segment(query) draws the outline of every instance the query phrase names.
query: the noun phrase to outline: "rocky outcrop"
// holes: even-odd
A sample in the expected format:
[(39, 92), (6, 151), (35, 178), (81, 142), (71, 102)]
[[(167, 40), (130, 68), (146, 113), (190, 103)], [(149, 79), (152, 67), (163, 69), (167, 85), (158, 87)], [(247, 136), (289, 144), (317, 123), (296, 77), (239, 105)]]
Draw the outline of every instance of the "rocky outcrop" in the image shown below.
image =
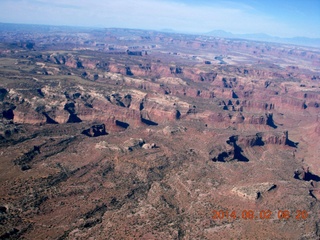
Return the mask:
[(251, 117), (246, 119), (246, 121), (250, 124), (256, 124), (265, 125), (267, 124), (267, 120), (265, 116), (254, 116), (256, 115), (252, 116)]
[(281, 110), (281, 111), (300, 110), (306, 109), (307, 107), (305, 100), (295, 99), (297, 98), (285, 97), (280, 97), (280, 101), (278, 105), (277, 103), (277, 108)]
[(75, 106), (74, 102), (67, 102), (69, 103), (65, 104), (64, 109), (65, 110), (70, 114), (68, 119), (67, 122), (68, 123), (75, 123), (82, 122), (82, 120), (78, 117), (76, 113)]
[(242, 136), (238, 136), (238, 142), (236, 142), (240, 145), (238, 146), (245, 147), (263, 146), (265, 146), (264, 138), (264, 134), (262, 133), (257, 133), (256, 135)]
[(210, 157), (212, 161), (217, 162), (217, 161), (222, 162), (228, 162), (232, 160), (247, 162), (250, 160), (242, 154), (243, 150), (242, 149), (238, 144), (238, 136), (231, 136), (226, 142), (226, 144), (222, 145), (221, 145), (217, 148), (216, 148), (211, 151), (210, 150), (209, 157)]
[(16, 123), (35, 124), (42, 124), (46, 123), (46, 117), (41, 113), (39, 113), (33, 110), (33, 111), (26, 107), (18, 106), (17, 107), (14, 111), (13, 110), (14, 116), (13, 121)]
[(214, 149), (209, 152), (209, 158), (214, 162), (228, 162), (232, 160), (234, 160), (234, 148), (231, 146), (227, 144), (223, 144), (225, 145), (220, 145), (215, 147)]
[(113, 104), (117, 105), (117, 106), (129, 108), (131, 103), (132, 97), (130, 94), (128, 94), (122, 97), (119, 93), (114, 93), (114, 94), (106, 96), (106, 99)]
[[(255, 110), (255, 109), (259, 110), (264, 110), (268, 111), (269, 110), (273, 110), (275, 107), (276, 106), (272, 103), (268, 103), (259, 101), (245, 100), (239, 100), (237, 105), (239, 105), (243, 107), (244, 109), (249, 110)], [(234, 103), (233, 105), (235, 105)]]
[(295, 148), (298, 143), (291, 142), (288, 138), (288, 132), (286, 131), (284, 132), (260, 132), (253, 135), (245, 135), (247, 136), (239, 135), (233, 135), (227, 140), (225, 144), (214, 147), (214, 149), (209, 152), (209, 157), (212, 161), (217, 162), (226, 162), (234, 160), (246, 162), (250, 160), (243, 154), (243, 149), (247, 148), (256, 147), (267, 145), (283, 145), (283, 146), (287, 145)]
[(122, 128), (126, 129), (131, 125), (127, 123), (122, 121), (116, 120), (115, 122), (116, 126), (118, 126)]
[(219, 85), (225, 88), (232, 88), (236, 87), (238, 83), (236, 78), (231, 78), (223, 77), (221, 80), (221, 85)]
[(292, 147), (296, 147), (297, 143), (292, 142), (288, 137), (288, 131), (281, 132), (273, 131), (269, 131), (267, 132), (260, 132), (255, 135), (242, 136), (238, 136), (238, 142), (237, 142), (241, 147), (245, 147), (262, 146), (271, 144), (274, 145), (283, 145), (283, 146), (287, 145)]
[(141, 115), (141, 122), (149, 126), (157, 126), (158, 124), (158, 123), (149, 119), (149, 117), (143, 117), (143, 115)]
[(208, 73), (200, 73), (199, 80), (202, 82), (213, 82), (216, 78), (218, 74), (219, 73), (214, 72), (210, 72)]
[(176, 67), (170, 67), (170, 70), (171, 74), (182, 74), (183, 72), (183, 68), (178, 66)]
[(294, 174), (294, 178), (297, 179), (307, 181), (311, 181), (320, 182), (320, 177), (316, 175), (311, 172), (310, 173), (309, 167), (306, 167), (304, 166), (300, 168), (295, 170)]
[[(226, 112), (228, 111), (223, 112), (209, 113), (204, 118), (208, 122), (213, 124), (217, 123), (232, 124), (243, 124), (262, 125), (267, 126), (276, 129), (277, 127), (274, 122), (272, 113), (267, 113), (263, 115), (249, 115), (242, 112), (241, 108), (240, 109), (241, 111), (236, 111), (236, 108), (232, 108), (235, 109), (231, 112)], [(223, 110), (228, 110), (233, 106), (225, 104), (224, 102), (221, 106)]]
[(60, 124), (56, 121), (51, 117), (50, 117), (48, 113), (44, 112), (43, 113), (43, 114), (46, 118), (46, 123), (49, 124)]
[(142, 146), (143, 149), (150, 149), (157, 148), (156, 144), (154, 143), (144, 143)]
[(289, 140), (288, 137), (288, 132), (274, 132), (272, 133), (265, 133), (264, 138), (263, 136), (263, 141), (267, 144), (285, 145), (286, 145)]
[(135, 149), (141, 148), (145, 143), (146, 142), (142, 139), (138, 139), (130, 138), (130, 139), (124, 142), (122, 146), (125, 150), (132, 151)]
[(105, 135), (109, 134), (106, 132), (105, 125), (103, 124), (97, 124), (92, 126), (88, 129), (82, 131), (82, 135), (83, 134), (90, 137), (96, 137)]
[(273, 183), (268, 182), (264, 182), (264, 183), (255, 184), (246, 186), (234, 187), (232, 190), (232, 192), (236, 193), (239, 197), (242, 197), (251, 200), (257, 200), (261, 198), (264, 194), (273, 190), (277, 188), (277, 185)]

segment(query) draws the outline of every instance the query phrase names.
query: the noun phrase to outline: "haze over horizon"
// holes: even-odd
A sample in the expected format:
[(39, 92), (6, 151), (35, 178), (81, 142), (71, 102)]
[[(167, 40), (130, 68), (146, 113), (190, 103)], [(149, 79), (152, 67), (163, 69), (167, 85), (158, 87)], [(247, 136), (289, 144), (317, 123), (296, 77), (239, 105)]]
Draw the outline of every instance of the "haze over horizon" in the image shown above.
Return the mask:
[(58, 0), (54, 2), (47, 0), (1, 0), (0, 5), (1, 13), (0, 22), (15, 23), (77, 26), (94, 27), (106, 27), (152, 29), (156, 30), (167, 29), (172, 29), (179, 32), (192, 33), (204, 33), (219, 29), (237, 34), (244, 34), (263, 33), (268, 35), (288, 38), (293, 37), (298, 37), (320, 38), (320, 1), (316, 0), (294, 1), (285, 0), (281, 1), (273, 0), (264, 1), (246, 0), (223, 1), (219, 0), (214, 2), (207, 0), (168, 0), (164, 1), (156, 0), (141, 0), (137, 1), (129, 0), (110, 1), (86, 0)]

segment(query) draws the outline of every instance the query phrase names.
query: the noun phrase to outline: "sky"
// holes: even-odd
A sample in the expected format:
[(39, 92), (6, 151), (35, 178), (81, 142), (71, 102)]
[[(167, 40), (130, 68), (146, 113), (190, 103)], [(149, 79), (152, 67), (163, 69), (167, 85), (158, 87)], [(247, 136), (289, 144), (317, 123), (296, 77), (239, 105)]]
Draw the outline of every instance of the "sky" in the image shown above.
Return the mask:
[(97, 0), (0, 0), (0, 22), (11, 23), (18, 23), (96, 27), (107, 27), (132, 28), (158, 30), (171, 29), (179, 32), (192, 33), (206, 33), (215, 30), (222, 30), (238, 34), (264, 33), (272, 36), (285, 37), (294, 37), (298, 36), (316, 38), (320, 38), (320, 0), (233, 0), (227, 1), (217, 0)]

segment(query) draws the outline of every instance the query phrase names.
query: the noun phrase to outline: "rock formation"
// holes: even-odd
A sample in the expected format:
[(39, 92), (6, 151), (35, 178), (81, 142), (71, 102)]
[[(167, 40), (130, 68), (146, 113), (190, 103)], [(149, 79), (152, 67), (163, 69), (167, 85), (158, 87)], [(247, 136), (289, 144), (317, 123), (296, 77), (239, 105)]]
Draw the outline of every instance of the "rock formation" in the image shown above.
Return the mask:
[(82, 131), (82, 134), (84, 134), (90, 137), (96, 137), (100, 136), (107, 135), (106, 128), (105, 130), (105, 125), (103, 124), (97, 124), (92, 126), (88, 129)]

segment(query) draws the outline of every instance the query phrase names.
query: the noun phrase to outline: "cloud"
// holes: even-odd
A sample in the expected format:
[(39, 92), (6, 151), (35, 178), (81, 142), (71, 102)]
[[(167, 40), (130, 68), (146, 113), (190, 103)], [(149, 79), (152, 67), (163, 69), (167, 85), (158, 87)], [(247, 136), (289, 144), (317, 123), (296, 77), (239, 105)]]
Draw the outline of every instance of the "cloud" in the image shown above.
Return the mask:
[[(248, 32), (246, 33), (261, 32), (265, 30), (270, 32), (274, 30), (275, 25), (281, 25), (270, 17), (255, 13), (253, 8), (247, 5), (233, 4), (229, 2), (225, 6), (221, 4), (211, 5), (190, 5), (179, 2), (169, 2), (150, 0), (144, 0), (136, 1), (126, 0), (124, 1), (116, 1), (99, 3), (99, 9), (108, 9), (107, 14), (109, 19), (113, 25), (121, 24), (130, 27), (140, 27), (152, 29), (155, 28), (169, 28), (182, 31), (199, 32), (204, 32), (216, 29), (222, 29), (237, 32)], [(113, 18), (118, 21), (112, 21)]]
[(61, 3), (58, 2), (60, 1), (54, 1), (56, 2), (51, 1), (41, 0), (32, 0), (34, 1), (30, 1), (34, 4), (40, 6), (42, 5), (43, 7), (58, 8), (75, 9), (80, 9), (82, 8), (77, 5), (73, 4), (66, 4), (64, 3), (65, 1)]

